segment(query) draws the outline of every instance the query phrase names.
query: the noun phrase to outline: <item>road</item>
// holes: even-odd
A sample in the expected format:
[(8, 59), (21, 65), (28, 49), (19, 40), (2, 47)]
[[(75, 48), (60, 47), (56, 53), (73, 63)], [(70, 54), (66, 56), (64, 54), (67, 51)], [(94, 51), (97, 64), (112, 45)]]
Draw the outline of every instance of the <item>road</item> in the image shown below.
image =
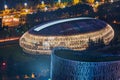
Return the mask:
[(12, 38), (8, 38), (0, 39), (0, 43), (5, 42), (12, 41), (19, 40), (20, 37), (10, 37)]

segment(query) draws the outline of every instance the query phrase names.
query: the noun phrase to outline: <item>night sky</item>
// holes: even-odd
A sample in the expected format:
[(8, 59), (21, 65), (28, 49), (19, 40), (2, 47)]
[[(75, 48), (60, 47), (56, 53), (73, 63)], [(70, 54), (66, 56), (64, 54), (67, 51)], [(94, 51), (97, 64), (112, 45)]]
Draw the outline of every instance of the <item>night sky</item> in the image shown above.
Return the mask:
[(25, 2), (29, 3), (27, 4), (32, 6), (41, 2), (42, 1), (49, 2), (49, 0), (0, 0), (0, 10), (4, 9), (4, 4), (7, 4), (9, 8), (13, 8), (17, 5), (20, 4), (24, 4)]

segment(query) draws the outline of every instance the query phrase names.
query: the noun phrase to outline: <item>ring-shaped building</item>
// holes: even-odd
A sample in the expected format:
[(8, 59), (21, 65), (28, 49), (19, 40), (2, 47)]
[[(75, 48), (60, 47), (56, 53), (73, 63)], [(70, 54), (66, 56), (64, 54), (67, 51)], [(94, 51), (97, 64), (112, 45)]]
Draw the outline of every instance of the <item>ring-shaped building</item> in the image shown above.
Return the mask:
[(102, 39), (104, 43), (105, 44), (109, 44), (109, 42), (113, 39), (114, 35), (114, 32), (111, 26), (105, 22), (97, 19), (86, 17), (78, 17), (80, 18), (75, 18), (63, 19), (50, 22), (45, 23), (34, 27), (25, 33), (23, 35), (20, 39), (20, 45), (26, 53), (35, 54), (50, 54), (52, 49), (55, 47), (62, 46), (75, 50), (85, 50), (88, 46), (89, 39), (90, 39), (95, 42), (96, 42), (100, 39)]
[(52, 53), (51, 58), (51, 80), (120, 80), (120, 53), (115, 54), (117, 53), (116, 52), (112, 53), (110, 52), (92, 51), (86, 51), (88, 50), (82, 51), (76, 51), (68, 49), (59, 48), (55, 48)]

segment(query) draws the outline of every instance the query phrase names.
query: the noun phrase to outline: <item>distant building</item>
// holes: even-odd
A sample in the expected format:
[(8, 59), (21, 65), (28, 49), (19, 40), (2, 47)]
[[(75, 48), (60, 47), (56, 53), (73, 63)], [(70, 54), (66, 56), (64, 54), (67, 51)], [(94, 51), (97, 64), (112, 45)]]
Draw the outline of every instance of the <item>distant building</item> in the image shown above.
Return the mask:
[(2, 18), (0, 18), (0, 27), (2, 27)]
[(73, 0), (73, 4), (77, 4), (82, 1), (80, 0)]
[(50, 0), (50, 3), (55, 3), (59, 2), (64, 3), (71, 3), (76, 4), (82, 1), (80, 0)]
[(112, 2), (118, 1), (120, 0), (109, 0), (107, 1)]
[(78, 52), (80, 51), (74, 51), (69, 49), (61, 48), (55, 48), (52, 53), (51, 60), (51, 80), (120, 80), (120, 56), (115, 54), (116, 53), (109, 53), (90, 51), (84, 51)]
[[(70, 3), (71, 1), (71, 4), (73, 0), (60, 0), (63, 4), (65, 2)], [(59, 2), (59, 0), (54, 0), (54, 2)]]
[(12, 27), (18, 26), (20, 23), (19, 18), (14, 17), (14, 15), (5, 15), (7, 16), (3, 16), (2, 23), (3, 26), (7, 26)]
[(61, 2), (69, 2), (67, 3), (74, 1), (72, 0), (61, 0)]
[(59, 46), (63, 46), (71, 49), (78, 50), (84, 50), (88, 47), (88, 43), (90, 39), (91, 40), (96, 43), (100, 40), (98, 39), (103, 39), (103, 42), (106, 46), (112, 40), (114, 36), (114, 32), (111, 26), (105, 22), (97, 19), (85, 17), (81, 17), (77, 18), (73, 18), (58, 20), (42, 24), (39, 25), (34, 27), (25, 33), (23, 35), (20, 39), (20, 45), (23, 49), (26, 52), (32, 54), (50, 54), (52, 49), (55, 47)]

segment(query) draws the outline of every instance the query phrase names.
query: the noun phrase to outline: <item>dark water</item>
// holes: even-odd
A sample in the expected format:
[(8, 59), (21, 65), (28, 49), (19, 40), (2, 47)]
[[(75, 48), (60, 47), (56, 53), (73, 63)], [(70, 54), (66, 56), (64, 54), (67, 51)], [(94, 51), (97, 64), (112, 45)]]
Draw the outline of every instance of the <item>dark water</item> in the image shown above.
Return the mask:
[[(37, 56), (25, 54), (18, 44), (11, 44), (13, 45), (8, 45), (0, 46), (0, 65), (1, 63), (0, 67), (1, 67), (0, 74), (0, 80), (2, 80), (4, 78), (5, 78), (4, 80), (22, 80), (22, 79), (24, 80), (25, 75), (26, 75), (30, 78), (27, 79), (31, 79), (32, 78), (32, 74), (34, 74), (36, 80), (40, 80), (43, 79), (41, 80), (48, 79), (50, 76), (49, 77), (50, 73), (50, 55), (41, 55)], [(2, 67), (5, 67), (3, 66), (2, 65), (3, 62), (6, 62), (6, 68), (2, 70)]]

